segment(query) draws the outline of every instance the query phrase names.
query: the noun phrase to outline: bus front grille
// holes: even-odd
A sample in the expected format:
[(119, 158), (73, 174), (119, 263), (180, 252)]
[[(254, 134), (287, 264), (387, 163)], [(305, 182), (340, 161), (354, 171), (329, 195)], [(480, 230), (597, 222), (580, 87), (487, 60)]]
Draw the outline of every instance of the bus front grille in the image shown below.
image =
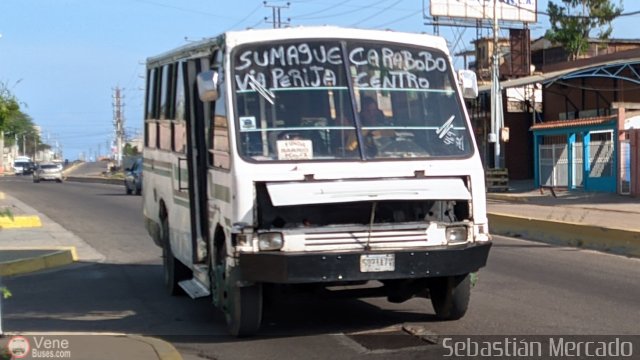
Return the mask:
[(422, 247), (430, 245), (426, 230), (421, 228), (420, 230), (368, 231), (325, 233), (305, 234), (305, 249), (311, 251), (334, 250), (363, 249), (368, 245), (371, 248), (397, 248)]

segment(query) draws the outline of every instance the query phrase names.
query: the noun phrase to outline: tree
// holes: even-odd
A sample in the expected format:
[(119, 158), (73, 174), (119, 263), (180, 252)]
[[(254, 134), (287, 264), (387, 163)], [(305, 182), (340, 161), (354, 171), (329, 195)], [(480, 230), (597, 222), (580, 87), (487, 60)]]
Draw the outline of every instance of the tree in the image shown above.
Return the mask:
[[(21, 111), (20, 103), (17, 99), (4, 83), (0, 83), (0, 133), (4, 133), (6, 137), (6, 144), (4, 137), (0, 137), (0, 150), (6, 145), (10, 146), (21, 144), (28, 154), (33, 154), (35, 157), (35, 151), (51, 148), (48, 144), (43, 144), (38, 133), (31, 117)], [(18, 144), (15, 143), (17, 138)]]
[(20, 107), (18, 101), (4, 83), (0, 83), (0, 130), (4, 130), (6, 121), (12, 117), (20, 113)]
[(35, 156), (35, 151), (45, 150), (50, 148), (48, 144), (43, 144), (39, 134), (34, 125), (32, 118), (28, 115), (20, 111), (7, 118), (4, 123), (5, 145), (10, 146), (17, 145), (26, 151), (25, 155), (30, 155)]
[(140, 155), (140, 151), (138, 150), (137, 146), (133, 146), (132, 144), (128, 143), (126, 143), (123, 150), (123, 155), (126, 156), (138, 156)]
[(549, 1), (547, 10), (549, 15), (551, 28), (546, 32), (545, 37), (551, 41), (562, 44), (568, 53), (569, 60), (574, 60), (587, 51), (588, 47), (588, 40), (593, 29), (598, 29), (598, 37), (603, 40), (609, 39), (612, 32), (611, 22), (622, 13), (623, 9), (621, 0), (619, 6), (615, 6), (611, 0), (561, 0), (561, 5), (556, 5), (553, 1)]

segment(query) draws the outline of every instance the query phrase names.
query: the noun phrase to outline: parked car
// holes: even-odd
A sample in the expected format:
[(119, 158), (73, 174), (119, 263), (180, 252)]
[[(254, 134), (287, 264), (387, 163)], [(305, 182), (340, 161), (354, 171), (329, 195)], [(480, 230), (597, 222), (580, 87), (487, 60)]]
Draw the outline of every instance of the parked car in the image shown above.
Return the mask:
[(142, 176), (143, 158), (137, 158), (130, 167), (125, 169), (125, 174), (124, 181), (125, 189), (127, 194), (132, 194), (134, 191), (136, 195), (141, 195), (142, 189)]
[(35, 170), (33, 172), (33, 182), (38, 183), (41, 181), (55, 181), (60, 183), (63, 182), (63, 177), (61, 169), (55, 164), (51, 163), (46, 163), (44, 164), (39, 164), (35, 166)]

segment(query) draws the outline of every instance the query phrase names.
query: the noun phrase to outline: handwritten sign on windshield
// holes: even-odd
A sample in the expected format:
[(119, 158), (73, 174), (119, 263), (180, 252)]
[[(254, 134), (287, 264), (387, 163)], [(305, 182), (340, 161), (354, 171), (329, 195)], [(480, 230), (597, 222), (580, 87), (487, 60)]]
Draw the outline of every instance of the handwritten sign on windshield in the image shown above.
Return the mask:
[(392, 46), (355, 44), (347, 47), (347, 53), (344, 57), (341, 45), (336, 42), (311, 42), (305, 43), (261, 45), (235, 53), (235, 77), (236, 89), (241, 91), (252, 90), (259, 90), (263, 93), (279, 89), (293, 88), (346, 87), (348, 83), (344, 61), (348, 62), (349, 72), (356, 87), (415, 89), (429, 89), (432, 85), (432, 77), (442, 78), (448, 71), (448, 61), (445, 55), (438, 51), (396, 45)]

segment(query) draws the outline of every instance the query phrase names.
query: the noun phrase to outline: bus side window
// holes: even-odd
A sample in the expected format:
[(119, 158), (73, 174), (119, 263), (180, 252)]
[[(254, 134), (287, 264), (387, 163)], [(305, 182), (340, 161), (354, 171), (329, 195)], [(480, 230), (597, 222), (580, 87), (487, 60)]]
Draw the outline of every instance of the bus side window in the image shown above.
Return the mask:
[(212, 136), (210, 147), (209, 165), (217, 168), (230, 169), (230, 159), (229, 120), (227, 116), (226, 105), (226, 96), (224, 72), (222, 66), (221, 51), (217, 51), (214, 55), (214, 64), (219, 64), (218, 69), (219, 82), (218, 91), (219, 97), (212, 106), (213, 118), (210, 131)]

